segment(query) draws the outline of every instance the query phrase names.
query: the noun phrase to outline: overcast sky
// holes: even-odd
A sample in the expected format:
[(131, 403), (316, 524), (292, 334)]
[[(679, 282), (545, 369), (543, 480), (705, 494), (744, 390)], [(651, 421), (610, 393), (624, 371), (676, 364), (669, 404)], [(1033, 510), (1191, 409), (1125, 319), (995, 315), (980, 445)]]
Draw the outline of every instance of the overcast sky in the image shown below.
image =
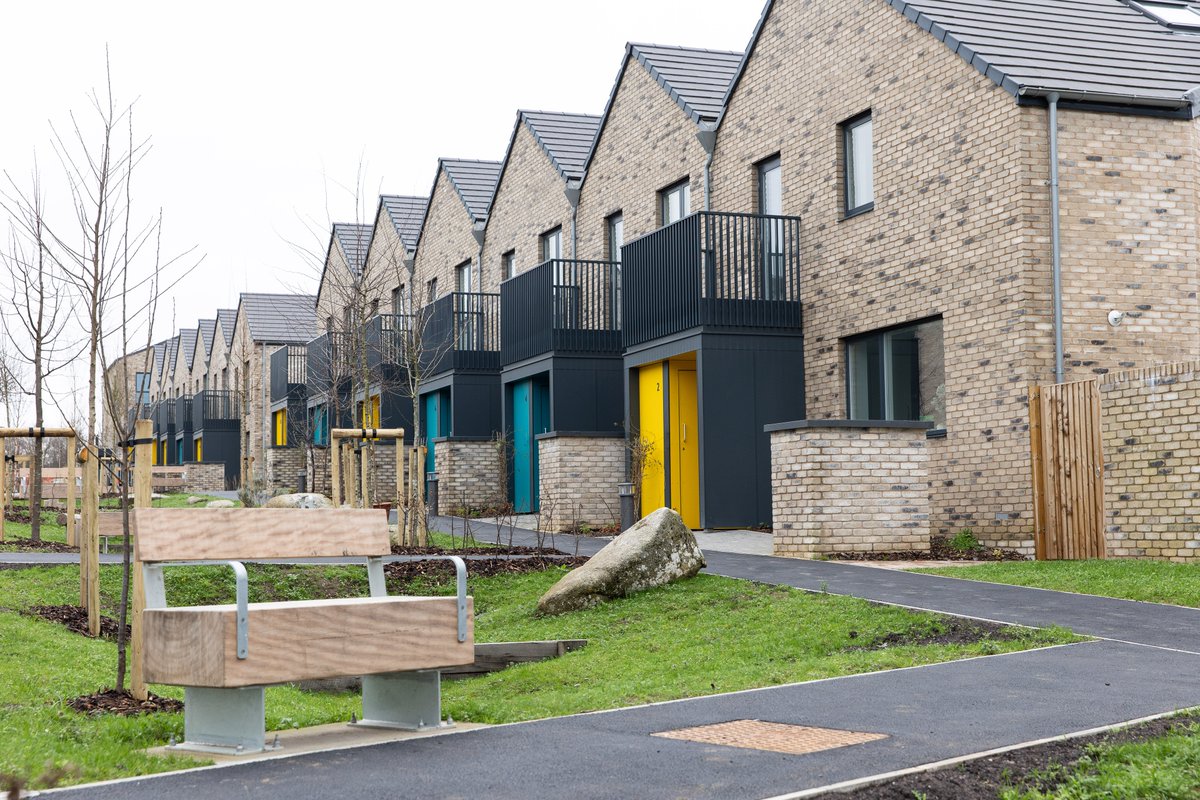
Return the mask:
[[(28, 174), (36, 148), (46, 180), (51, 211), (65, 193), (56, 183), (59, 170), (50, 145), (50, 123), (65, 126), (69, 111), (86, 112), (88, 92), (103, 83), (105, 44), (111, 55), (114, 90), (120, 102), (136, 99), (135, 127), (154, 147), (138, 177), (135, 201), (144, 216), (164, 211), (164, 253), (196, 246), (204, 265), (172, 295), (176, 327), (190, 327), (220, 307), (234, 307), (239, 291), (316, 290), (317, 274), (288, 242), (323, 251), (330, 221), (371, 220), (378, 193), (427, 195), (439, 156), (502, 159), (518, 108), (601, 114), (628, 40), (742, 51), (761, 13), (761, 0), (609, 0), (602, 4), (538, 0), (386, 3), (214, 2), (199, 4), (132, 2), (46, 2), (6, 4), (0, 38), (0, 168), (18, 177)], [(166, 336), (171, 327), (169, 305), (159, 314), (158, 334)], [(365, 191), (357, 209), (354, 186), (359, 179)]]

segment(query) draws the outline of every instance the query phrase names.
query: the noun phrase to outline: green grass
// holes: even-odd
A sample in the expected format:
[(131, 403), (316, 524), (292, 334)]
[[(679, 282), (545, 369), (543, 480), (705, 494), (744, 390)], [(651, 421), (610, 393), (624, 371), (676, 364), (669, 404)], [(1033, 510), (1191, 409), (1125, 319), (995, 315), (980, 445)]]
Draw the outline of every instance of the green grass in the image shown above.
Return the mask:
[(971, 566), (940, 568), (923, 568), (912, 571), (983, 581), (1193, 607), (1200, 607), (1200, 566), (1170, 562), (1119, 560), (1075, 561), (999, 562)]
[(1070, 767), (1057, 765), (1041, 771), (1040, 775), (1056, 780), (1056, 787), (1048, 792), (1032, 789), (1008, 788), (1001, 794), (1002, 800), (1133, 800), (1137, 798), (1152, 798), (1156, 800), (1193, 800), (1200, 795), (1200, 725), (1192, 724), (1184, 730), (1136, 743), (1092, 746), (1084, 757)]
[[(565, 572), (559, 567), (542, 573), (470, 579), (476, 606), (476, 639), (481, 642), (586, 637), (589, 646), (556, 660), (519, 666), (478, 678), (443, 684), (443, 710), (457, 720), (499, 723), (594, 710), (1009, 651), (1076, 640), (1064, 630), (1022, 631), (1020, 639), (951, 646), (900, 646), (878, 650), (852, 650), (893, 631), (925, 630), (939, 623), (934, 616), (831, 595), (813, 594), (708, 575), (585, 611), (551, 618), (535, 617), (536, 599)], [(182, 735), (182, 715), (164, 714), (132, 719), (82, 717), (65, 706), (64, 700), (111, 685), (115, 674), (116, 645), (75, 635), (58, 626), (16, 613), (27, 605), (77, 602), (78, 571), (67, 566), (0, 571), (0, 772), (37, 777), (49, 766), (68, 769), (67, 783), (157, 772), (197, 763), (189, 759), (150, 757), (139, 751)], [(337, 592), (349, 595), (366, 594), (365, 570), (360, 568), (253, 566), (251, 599), (288, 599)], [(361, 712), (358, 695), (303, 693), (291, 687), (271, 687), (267, 694), (268, 729), (341, 721)], [(172, 604), (223, 602), (233, 598), (228, 570), (197, 567), (168, 571), (168, 598)], [(119, 595), (119, 569), (101, 569), (101, 601), (110, 614)], [(422, 592), (452, 593), (450, 580), (419, 587)], [(155, 686), (154, 692), (179, 698), (179, 688)]]

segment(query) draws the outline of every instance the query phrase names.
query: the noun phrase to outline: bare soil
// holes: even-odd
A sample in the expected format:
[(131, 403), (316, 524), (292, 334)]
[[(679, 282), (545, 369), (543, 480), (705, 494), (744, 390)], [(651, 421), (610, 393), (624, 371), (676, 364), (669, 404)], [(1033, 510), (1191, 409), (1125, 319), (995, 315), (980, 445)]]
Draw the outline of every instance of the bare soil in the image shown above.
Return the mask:
[[(67, 605), (35, 605), (25, 609), (24, 614), (63, 625), (73, 632), (90, 637), (87, 610), (81, 606)], [(116, 640), (118, 632), (118, 622), (110, 617), (101, 615), (100, 620), (100, 637)], [(130, 629), (127, 624), (125, 634), (129, 635)]]
[[(467, 565), (468, 575), (472, 577), (488, 577), (503, 574), (522, 574), (562, 566), (574, 568), (586, 563), (588, 557), (561, 557), (553, 558), (542, 555), (531, 555), (518, 558), (495, 558), (471, 560)], [(455, 566), (449, 561), (415, 561), (389, 564), (385, 567), (385, 574), (392, 579), (405, 582), (420, 578), (441, 580), (455, 578)], [(484, 550), (481, 555), (495, 555), (496, 549)], [(447, 555), (462, 555), (463, 551), (443, 551)]]
[[(987, 640), (996, 641), (1016, 638), (1018, 634), (1012, 626), (982, 621), (946, 617), (939, 620), (932, 630), (921, 626), (915, 627), (906, 631), (892, 632), (859, 646), (847, 648), (852, 651), (869, 651), (909, 645), (965, 645)], [(857, 632), (851, 630), (850, 638), (857, 638)]]
[(556, 549), (544, 547), (540, 548), (523, 546), (484, 546), (444, 548), (438, 547), (413, 547), (394, 545), (390, 548), (393, 555), (481, 555), (485, 556), (508, 555), (570, 555), (566, 552)]
[(43, 540), (35, 542), (27, 538), (6, 538), (2, 543), (24, 551), (50, 553), (78, 553), (78, 548), (67, 545), (63, 543)]
[(147, 700), (141, 701), (136, 699), (127, 690), (105, 689), (95, 693), (71, 699), (66, 702), (75, 711), (93, 716), (105, 714), (112, 714), (122, 716), (132, 716), (160, 712), (180, 712), (184, 709), (182, 701), (161, 697), (149, 692)]
[(1068, 770), (1048, 768), (1054, 765), (1070, 767), (1089, 753), (1089, 749), (1095, 745), (1139, 742), (1175, 731), (1187, 732), (1192, 721), (1167, 718), (1148, 722), (1113, 732), (1044, 744), (974, 760), (936, 771), (913, 774), (847, 792), (821, 794), (818, 800), (912, 800), (915, 796), (933, 800), (995, 800), (1006, 787), (1014, 787), (1024, 791), (1036, 789), (1047, 794), (1061, 785)]
[(863, 561), (1027, 561), (1028, 557), (1015, 550), (981, 547), (969, 549), (958, 549), (950, 546), (947, 537), (935, 536), (930, 539), (930, 548), (928, 552), (916, 551), (837, 552), (826, 555), (829, 560)]

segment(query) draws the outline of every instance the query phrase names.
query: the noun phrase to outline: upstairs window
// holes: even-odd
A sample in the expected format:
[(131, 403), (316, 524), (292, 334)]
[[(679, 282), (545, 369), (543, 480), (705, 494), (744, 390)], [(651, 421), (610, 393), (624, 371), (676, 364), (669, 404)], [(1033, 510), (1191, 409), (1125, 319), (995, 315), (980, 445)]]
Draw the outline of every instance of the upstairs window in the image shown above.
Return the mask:
[(621, 263), (621, 253), (623, 245), (623, 215), (618, 212), (607, 218), (606, 224), (607, 232), (607, 258), (610, 262)]
[(516, 276), (516, 270), (515, 251), (511, 250), (501, 255), (501, 279), (506, 280)]
[(758, 168), (758, 190), (759, 210), (761, 214), (778, 216), (783, 214), (782, 195), (781, 158), (776, 156), (759, 163)]
[(540, 235), (540, 241), (541, 257), (543, 262), (553, 260), (563, 259), (563, 249), (562, 230), (561, 226)]
[(438, 287), (437, 282), (437, 278), (435, 277), (427, 281), (427, 302), (433, 302), (437, 297)]
[(848, 413), (849, 419), (866, 420), (930, 421), (938, 430), (946, 427), (945, 402), (944, 351), (941, 318), (908, 325), (870, 333), (847, 340), (846, 346), (849, 406)]
[(149, 402), (149, 395), (150, 377), (149, 373), (143, 372), (139, 372), (135, 374), (135, 390), (136, 396), (135, 405), (143, 405)]
[(844, 172), (845, 215), (850, 216), (873, 209), (873, 138), (871, 113), (867, 112), (842, 124), (842, 140)]
[(405, 284), (401, 284), (392, 291), (392, 313), (396, 315), (402, 315), (407, 313), (407, 301), (406, 288)]
[[(785, 251), (783, 221), (778, 219), (766, 219), (760, 221), (760, 235), (762, 246), (762, 266), (763, 298), (769, 300), (783, 300), (789, 297), (789, 285)], [(760, 214), (775, 217), (782, 216), (782, 190), (781, 159), (776, 156), (759, 163), (757, 167), (758, 181), (758, 205)]]
[(472, 288), (471, 261), (466, 261), (455, 268), (455, 291), (461, 293), (470, 293)]
[(690, 182), (686, 179), (659, 192), (660, 202), (660, 218), (663, 226), (672, 224), (686, 217), (690, 212)]

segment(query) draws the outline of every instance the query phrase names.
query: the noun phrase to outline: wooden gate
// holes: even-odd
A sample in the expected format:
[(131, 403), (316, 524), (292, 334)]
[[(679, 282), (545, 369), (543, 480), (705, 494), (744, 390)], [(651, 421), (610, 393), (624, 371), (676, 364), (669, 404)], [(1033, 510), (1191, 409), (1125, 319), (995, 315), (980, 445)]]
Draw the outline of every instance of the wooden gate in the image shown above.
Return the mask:
[(1095, 380), (1030, 387), (1029, 405), (1035, 522), (1036, 557), (1041, 560), (1105, 558), (1103, 456), (1099, 386)]

